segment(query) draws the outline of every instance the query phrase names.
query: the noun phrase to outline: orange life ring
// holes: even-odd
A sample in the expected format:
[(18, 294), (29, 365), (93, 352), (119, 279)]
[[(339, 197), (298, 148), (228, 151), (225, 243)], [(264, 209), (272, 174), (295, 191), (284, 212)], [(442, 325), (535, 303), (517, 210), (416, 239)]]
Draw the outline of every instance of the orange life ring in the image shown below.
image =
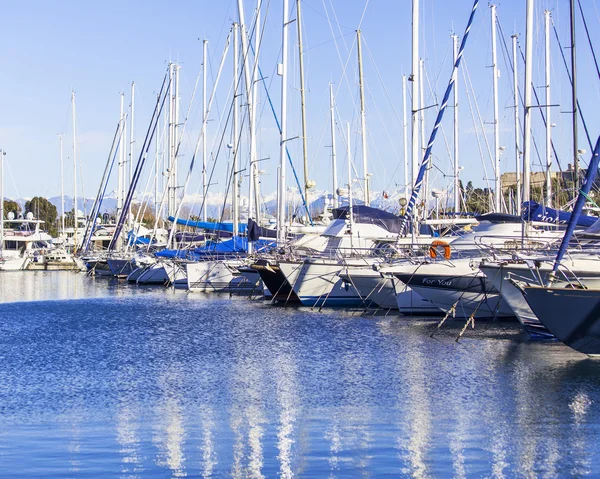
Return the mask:
[(450, 246), (447, 242), (440, 240), (434, 240), (431, 244), (429, 249), (430, 257), (434, 260), (437, 256), (437, 247), (443, 247), (444, 251), (444, 258), (448, 261), (451, 257), (451, 251)]

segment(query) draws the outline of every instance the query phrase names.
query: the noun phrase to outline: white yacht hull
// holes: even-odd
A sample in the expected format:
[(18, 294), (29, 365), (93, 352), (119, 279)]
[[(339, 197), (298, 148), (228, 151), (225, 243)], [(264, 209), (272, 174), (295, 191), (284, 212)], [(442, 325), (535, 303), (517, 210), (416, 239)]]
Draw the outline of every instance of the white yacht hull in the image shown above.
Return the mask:
[(231, 259), (227, 260), (211, 260), (188, 263), (186, 264), (188, 283), (188, 290), (195, 292), (222, 292), (226, 291), (235, 292), (246, 292), (257, 291), (260, 287), (258, 283), (260, 279), (258, 275), (254, 278), (257, 282), (251, 283), (244, 276), (239, 273), (238, 268), (244, 264), (243, 259)]
[[(142, 285), (170, 285), (171, 279), (163, 263), (157, 263), (147, 267), (141, 272), (137, 278), (136, 283)], [(135, 271), (131, 273), (132, 275)]]
[(348, 268), (340, 274), (340, 277), (350, 283), (358, 292), (360, 296), (366, 304), (371, 303), (382, 309), (397, 309), (396, 295), (392, 279), (383, 277), (379, 272), (372, 269), (362, 268)]
[(0, 271), (10, 271), (25, 270), (31, 259), (27, 256), (23, 257), (8, 257), (4, 256), (0, 261)]
[(393, 278), (393, 282), (397, 307), (401, 314), (409, 316), (432, 315), (438, 315), (443, 314), (443, 311), (428, 300), (396, 278)]
[(547, 329), (555, 335), (561, 342), (578, 351), (593, 357), (600, 357), (600, 289), (548, 288), (537, 286), (524, 287), (524, 296), (534, 312)]
[(357, 307), (365, 306), (365, 303), (356, 289), (348, 282), (343, 280), (338, 274), (344, 270), (345, 266), (336, 261), (315, 259), (311, 259), (300, 262), (296, 261), (279, 261), (279, 266), (293, 290), (303, 305), (312, 307), (317, 306), (334, 306)]
[[(480, 269), (499, 292), (514, 312), (524, 329), (533, 337), (553, 337), (539, 320), (523, 296), (522, 291), (511, 282), (509, 278), (520, 280), (535, 284), (539, 284), (540, 277), (545, 284), (548, 280), (548, 275), (551, 269), (550, 263), (541, 265), (535, 273), (524, 263), (507, 264), (499, 263), (484, 262), (480, 265)], [(584, 283), (588, 287), (596, 288), (600, 287), (600, 259), (592, 257), (586, 257), (581, 259), (574, 259), (567, 261), (569, 270), (574, 272)], [(566, 285), (559, 274), (559, 281), (557, 285)], [(590, 263), (586, 260), (594, 261)]]
[(514, 313), (495, 288), (478, 269), (472, 266), (471, 260), (458, 260), (454, 261), (401, 265), (392, 272), (397, 279), (406, 284), (423, 297), (445, 312), (451, 311), (454, 316), (465, 318), (473, 317), (478, 318), (503, 318), (514, 317)]

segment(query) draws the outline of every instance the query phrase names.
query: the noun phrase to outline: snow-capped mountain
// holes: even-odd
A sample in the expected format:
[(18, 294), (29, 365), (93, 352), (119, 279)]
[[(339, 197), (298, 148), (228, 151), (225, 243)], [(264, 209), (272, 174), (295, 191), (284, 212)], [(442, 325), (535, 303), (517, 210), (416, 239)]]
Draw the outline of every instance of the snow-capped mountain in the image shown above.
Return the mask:
[[(226, 200), (224, 192), (209, 192), (206, 198), (205, 205), (208, 217), (215, 218), (220, 218), (225, 210), (224, 218), (228, 218), (231, 207), (231, 194)], [(374, 193), (370, 206), (396, 213), (399, 211), (399, 199), (405, 195), (400, 191), (395, 191), (388, 193), (380, 192)], [(331, 193), (324, 190), (314, 190), (309, 192), (309, 206), (310, 212), (313, 217), (323, 214), (326, 208), (331, 208), (333, 202)], [(181, 209), (180, 216), (185, 217), (192, 215), (199, 216), (203, 205), (203, 196), (199, 194), (187, 194)], [(301, 217), (306, 216), (303, 206), (302, 198), (298, 190), (288, 190), (288, 207), (292, 213)], [(267, 214), (274, 215), (276, 211), (277, 201), (277, 195), (275, 191), (262, 195), (262, 205)], [(103, 199), (100, 212), (112, 214), (116, 211), (117, 199), (111, 195)], [(94, 202), (94, 198), (78, 198), (78, 209), (82, 214), (91, 210)], [(248, 208), (248, 196), (241, 196), (240, 201), (242, 215), (245, 216)], [(56, 207), (59, 214), (61, 214), (61, 196), (47, 198)], [(66, 212), (73, 210), (73, 198), (65, 195), (64, 206)], [(353, 199), (354, 204), (362, 204), (361, 195), (356, 195)], [(17, 202), (24, 208), (25, 202), (31, 198), (18, 198)], [(143, 196), (139, 195), (134, 198), (134, 204), (142, 202)], [(347, 204), (347, 197), (340, 197), (340, 204)], [(150, 202), (153, 208), (153, 198), (146, 197)], [(166, 205), (161, 209), (166, 210)]]

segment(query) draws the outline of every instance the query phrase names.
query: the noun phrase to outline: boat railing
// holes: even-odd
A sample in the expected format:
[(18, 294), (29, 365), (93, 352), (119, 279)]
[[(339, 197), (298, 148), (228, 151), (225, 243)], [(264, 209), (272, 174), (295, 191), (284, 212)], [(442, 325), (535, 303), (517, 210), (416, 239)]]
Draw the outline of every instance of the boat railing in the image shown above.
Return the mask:
[(482, 235), (474, 238), (474, 245), (484, 251), (495, 251), (503, 254), (518, 251), (522, 252), (525, 251), (538, 252), (544, 250), (549, 251), (558, 247), (558, 238), (547, 239), (539, 238), (524, 238), (520, 235), (510, 236), (506, 236)]

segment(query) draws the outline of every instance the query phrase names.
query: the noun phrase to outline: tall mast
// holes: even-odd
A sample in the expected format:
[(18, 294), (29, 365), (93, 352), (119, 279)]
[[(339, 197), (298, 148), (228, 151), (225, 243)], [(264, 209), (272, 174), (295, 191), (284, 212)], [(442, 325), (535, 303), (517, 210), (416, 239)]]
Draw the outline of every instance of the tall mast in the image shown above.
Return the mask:
[(239, 40), (238, 27), (238, 23), (233, 22), (233, 67), (234, 91), (233, 106), (233, 139), (232, 143), (233, 147), (233, 173), (232, 178), (233, 184), (232, 197), (233, 234), (235, 238), (238, 234), (239, 224), (239, 187), (238, 180), (239, 160), (238, 156), (239, 126), (239, 94), (238, 90), (239, 78), (238, 66), (239, 60), (239, 48), (238, 44)]
[(250, 123), (250, 154), (252, 161), (252, 178), (254, 185), (254, 196), (256, 216), (256, 222), (261, 223), (260, 192), (260, 173), (257, 155), (257, 138), (256, 131), (257, 119), (258, 89), (258, 69), (259, 55), (261, 43), (261, 33), (260, 16), (262, 0), (257, 0), (255, 20), (255, 36), (254, 61), (252, 75), (252, 83), (251, 87), (252, 95), (252, 105), (254, 105), (251, 112), (252, 120)]
[(411, 190), (414, 185), (418, 174), (418, 170), (420, 153), (418, 117), (419, 107), (419, 39), (419, 0), (413, 0), (412, 5), (412, 71), (410, 79), (412, 82), (411, 94), (412, 92), (411, 121), (412, 153), (411, 184)]
[(502, 198), (500, 167), (500, 155), (499, 134), (498, 121), (499, 123), (498, 104), (498, 81), (497, 58), (497, 43), (496, 20), (496, 5), (490, 5), (491, 21), (492, 60), (493, 95), (493, 100), (494, 118), (493, 122), (494, 126), (494, 148), (495, 194), (495, 212), (501, 212)]
[(124, 93), (123, 91), (121, 104), (122, 112), (121, 116), (122, 120), (122, 127), (121, 152), (122, 175), (121, 192), (121, 201), (123, 206), (127, 192), (126, 181), (127, 174), (126, 172), (127, 152), (127, 135), (126, 114), (124, 108)]
[[(459, 130), (458, 99), (458, 69), (455, 74), (454, 97), (454, 141), (453, 145), (454, 149), (454, 211), (458, 213), (461, 209), (460, 201), (461, 195), (460, 189), (459, 168), (459, 139), (458, 134)], [(458, 52), (458, 35), (452, 35), (453, 47), (453, 64), (456, 64)]]
[(280, 146), (279, 181), (279, 191), (277, 233), (278, 244), (282, 244), (285, 239), (285, 230), (284, 232), (286, 213), (286, 183), (285, 179), (286, 171), (286, 161), (287, 119), (287, 72), (288, 50), (288, 28), (289, 24), (288, 19), (288, 0), (283, 0), (283, 17), (282, 40), (282, 62), (278, 66), (278, 72), (281, 77), (281, 110), (280, 115), (281, 123)]
[[(133, 174), (134, 148), (135, 139), (134, 136), (134, 119), (135, 97), (135, 84), (132, 80), (131, 87), (131, 92), (130, 115), (130, 130), (129, 134), (130, 138), (129, 145), (129, 158), (128, 162), (129, 166), (128, 179), (128, 185), (131, 185)], [(131, 228), (130, 220), (130, 216), (132, 215), (128, 214), (128, 224)], [(131, 205), (129, 207), (129, 213), (130, 213)]]
[(368, 171), (367, 144), (366, 129), (365, 103), (364, 90), (364, 83), (362, 59), (362, 50), (361, 31), (357, 29), (357, 44), (358, 60), (359, 76), (360, 98), (361, 131), (362, 143), (363, 172), (364, 176), (364, 199), (365, 205), (370, 206), (370, 184), (369, 186), (370, 175)]
[(73, 251), (76, 252), (78, 248), (78, 212), (77, 175), (77, 164), (76, 131), (76, 125), (75, 98), (75, 94), (73, 90), (71, 94), (72, 106), (72, 116), (73, 138), (73, 156), (74, 178), (74, 246)]
[(169, 91), (168, 95), (169, 101), (167, 143), (168, 166), (167, 189), (167, 215), (170, 216), (174, 214), (175, 204), (174, 206), (173, 193), (175, 188), (174, 177), (174, 134), (173, 130), (174, 124), (173, 98), (174, 84), (174, 67), (173, 63), (169, 63)]
[(473, 5), (458, 54), (456, 63), (453, 68), (452, 75), (445, 91), (428, 143), (413, 189), (410, 199), (407, 205), (406, 211), (399, 230), (399, 237), (405, 234), (408, 222), (414, 217), (414, 210), (423, 180), (425, 172), (430, 167), (431, 159), (431, 153), (433, 145), (447, 106), (452, 89), (454, 85), (454, 72), (459, 66), (467, 40), (479, 2), (479, 0), (474, 0)]
[[(174, 83), (173, 106), (173, 178), (173, 215), (175, 215), (177, 210), (177, 197), (178, 181), (179, 177), (178, 172), (178, 160), (179, 132), (179, 72), (180, 66), (176, 63), (174, 66), (174, 77), (175, 83)], [(174, 230), (177, 225), (173, 225), (172, 229)]]
[(350, 142), (351, 138), (350, 131), (350, 124), (348, 121), (347, 126), (347, 150), (348, 172), (348, 215), (349, 221), (350, 239), (351, 255), (353, 248), (353, 205), (352, 182), (352, 168), (351, 149)]
[(571, 62), (572, 84), (572, 125), (573, 131), (573, 157), (574, 161), (573, 168), (573, 172), (575, 177), (574, 182), (574, 198), (580, 189), (579, 172), (578, 131), (578, 120), (577, 91), (576, 57), (575, 26), (575, 4), (574, 0), (570, 0), (570, 24), (571, 46)]
[[(64, 189), (64, 172), (63, 149), (63, 140), (62, 135), (59, 134), (60, 154), (60, 163), (61, 185), (61, 223), (62, 235), (65, 236), (65, 212)], [(2, 197), (0, 194), (0, 198)]]
[(524, 133), (523, 156), (523, 193), (522, 198), (524, 203), (530, 200), (530, 172), (531, 150), (531, 129), (532, 89), (533, 67), (533, 39), (534, 33), (533, 28), (534, 6), (534, 0), (527, 0), (526, 13), (526, 37), (525, 60), (524, 100)]
[(520, 214), (521, 206), (521, 157), (520, 140), (519, 117), (519, 101), (518, 78), (517, 67), (518, 63), (517, 44), (518, 35), (513, 33), (512, 38), (513, 74), (513, 91), (514, 97), (513, 101), (514, 113), (515, 149), (515, 160), (516, 182), (515, 188), (516, 194), (516, 209), (517, 214)]
[[(204, 204), (206, 205), (207, 185), (207, 153), (206, 130), (207, 126), (206, 103), (206, 96), (207, 88), (206, 84), (207, 72), (207, 50), (208, 40), (204, 39), (203, 42), (203, 79), (202, 102), (203, 120), (201, 137), (202, 135), (202, 180), (204, 200)], [(202, 221), (207, 222), (207, 208), (203, 206), (202, 217)]]
[[(156, 220), (154, 224), (157, 224), (160, 212), (158, 211), (159, 205), (158, 197), (159, 191), (159, 180), (162, 176), (162, 166), (161, 162), (162, 156), (160, 139), (161, 135), (157, 133), (155, 141), (156, 146), (154, 172), (155, 172), (154, 185), (154, 212)], [(161, 130), (160, 125), (160, 116), (157, 121), (157, 125), (159, 125), (159, 130)], [(163, 117), (163, 125), (165, 121)]]
[(119, 133), (119, 146), (118, 175), (117, 198), (117, 208), (116, 215), (117, 219), (120, 218), (123, 206), (124, 179), (125, 165), (124, 161), (125, 157), (124, 132), (124, 93), (121, 93), (120, 98), (120, 110)]
[(329, 85), (330, 95), (330, 120), (331, 128), (332, 168), (332, 194), (333, 206), (337, 208), (339, 205), (339, 199), (337, 195), (337, 173), (336, 158), (335, 125), (335, 109), (333, 91), (332, 83), (330, 81)]
[[(179, 69), (178, 65), (174, 63), (169, 63), (169, 75), (170, 79), (169, 86), (169, 110), (168, 137), (167, 149), (169, 161), (168, 166), (168, 197), (167, 204), (168, 216), (175, 216), (177, 208), (177, 203), (176, 199), (177, 193), (178, 171), (177, 155), (178, 131), (178, 112)], [(175, 223), (171, 228), (175, 229)], [(170, 239), (175, 235), (169, 235)]]
[[(424, 94), (425, 90), (424, 85), (425, 74), (424, 76), (424, 59), (419, 59), (419, 88), (420, 104), (419, 115), (420, 143), (421, 147), (420, 156), (423, 156), (426, 150), (425, 127), (425, 119), (424, 115), (425, 111), (424, 106), (425, 105)], [(429, 166), (425, 172), (424, 191), (423, 198), (424, 204), (424, 208), (422, 212), (423, 218), (427, 218), (427, 205), (429, 194), (429, 179), (431, 166)]]
[(544, 11), (545, 23), (545, 84), (546, 90), (545, 101), (546, 105), (545, 109), (546, 117), (546, 207), (552, 207), (552, 194), (551, 173), (552, 161), (551, 138), (551, 129), (552, 127), (550, 119), (551, 113), (550, 101), (551, 103), (550, 86), (550, 11)]
[[(249, 122), (250, 136), (249, 190), (248, 218), (255, 218), (259, 221), (254, 212), (254, 191), (255, 185), (254, 181), (255, 159), (255, 155), (253, 137), (253, 95), (251, 73), (249, 66), (248, 38), (247, 34), (243, 4), (243, 0), (237, 0), (238, 9), (239, 23), (241, 38), (243, 69), (245, 81), (246, 95)], [(251, 252), (251, 243), (249, 243), (249, 252)], [(256, 56), (259, 53), (255, 52)]]
[(407, 88), (406, 79), (406, 75), (402, 75), (402, 88), (403, 122), (402, 128), (403, 132), (404, 173), (404, 195), (408, 194), (409, 183), (408, 168), (408, 148), (407, 109), (406, 92)]
[(297, 30), (299, 54), (299, 70), (300, 86), (301, 108), (302, 143), (304, 174), (304, 194), (307, 205), (309, 204), (308, 195), (310, 187), (312, 186), (309, 181), (307, 149), (306, 113), (305, 108), (305, 93), (304, 72), (303, 51), (301, 13), (301, 0), (296, 0), (297, 16)]

